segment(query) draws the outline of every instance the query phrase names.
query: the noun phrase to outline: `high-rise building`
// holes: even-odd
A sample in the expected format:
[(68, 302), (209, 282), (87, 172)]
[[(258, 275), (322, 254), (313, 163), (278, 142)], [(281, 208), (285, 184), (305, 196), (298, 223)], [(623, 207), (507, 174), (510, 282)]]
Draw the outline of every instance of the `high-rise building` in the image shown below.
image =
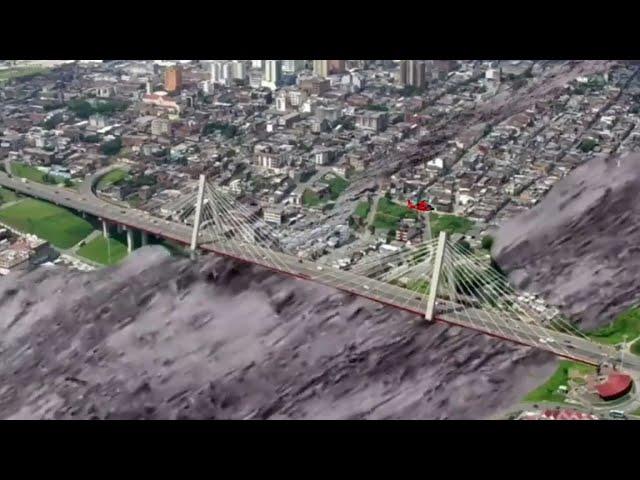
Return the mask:
[(329, 59), (327, 69), (328, 67), (328, 73), (331, 74), (337, 74), (344, 73), (346, 70), (346, 61), (344, 60), (330, 60)]
[(264, 61), (262, 60), (251, 60), (251, 68), (254, 69), (262, 69), (264, 65)]
[(425, 64), (423, 61), (413, 60), (401, 60), (400, 65), (398, 79), (400, 84), (404, 86), (408, 85), (420, 88), (424, 87), (425, 83)]
[(329, 72), (329, 61), (327, 60), (314, 60), (313, 63), (313, 73), (315, 76), (324, 77), (328, 76)]
[(246, 71), (246, 65), (244, 61), (237, 61), (237, 60), (232, 62), (233, 78), (239, 80), (245, 80), (246, 76), (247, 76)]
[(182, 86), (182, 71), (181, 67), (177, 66), (173, 66), (168, 68), (165, 72), (165, 90), (169, 92), (175, 92), (180, 90)]
[(294, 74), (304, 69), (305, 65), (305, 60), (282, 60), (282, 72), (286, 74)]
[(280, 60), (265, 60), (264, 78), (262, 84), (265, 87), (275, 90), (280, 84), (282, 76), (282, 66)]
[(260, 69), (252, 69), (249, 73), (249, 84), (251, 88), (253, 88), (257, 89), (261, 87), (264, 76), (264, 72)]

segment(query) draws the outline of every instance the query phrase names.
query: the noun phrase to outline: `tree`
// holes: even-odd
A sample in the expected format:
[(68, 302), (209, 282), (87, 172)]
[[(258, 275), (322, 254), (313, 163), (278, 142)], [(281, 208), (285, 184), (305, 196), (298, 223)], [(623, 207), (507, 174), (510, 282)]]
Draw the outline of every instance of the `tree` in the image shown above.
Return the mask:
[(468, 241), (464, 240), (463, 240), (459, 242), (460, 247), (466, 252), (471, 252), (471, 246)]
[(390, 190), (387, 190), (386, 194), (385, 192), (385, 197), (387, 200), (391, 200), (392, 198)]
[(73, 186), (73, 182), (68, 178), (67, 177), (64, 181), (64, 186), (68, 188), (74, 187)]
[(73, 99), (66, 105), (74, 114), (80, 118), (86, 119), (93, 114), (93, 108), (90, 103), (85, 100), (77, 100)]
[(387, 243), (389, 243), (395, 239), (396, 231), (393, 229), (392, 229), (388, 231), (387, 236)]
[(580, 144), (578, 148), (584, 152), (585, 153), (589, 152), (595, 148), (598, 144), (597, 140), (592, 139), (588, 138), (590, 139), (584, 139)]
[(374, 234), (376, 229), (374, 225), (371, 225), (368, 227), (371, 234)]
[(482, 238), (481, 243), (481, 247), (486, 250), (491, 250), (494, 240), (492, 236), (488, 235), (487, 235)]
[(111, 155), (115, 155), (119, 152), (122, 147), (122, 138), (118, 137), (114, 139), (104, 143), (101, 145), (100, 150), (103, 154), (111, 156)]

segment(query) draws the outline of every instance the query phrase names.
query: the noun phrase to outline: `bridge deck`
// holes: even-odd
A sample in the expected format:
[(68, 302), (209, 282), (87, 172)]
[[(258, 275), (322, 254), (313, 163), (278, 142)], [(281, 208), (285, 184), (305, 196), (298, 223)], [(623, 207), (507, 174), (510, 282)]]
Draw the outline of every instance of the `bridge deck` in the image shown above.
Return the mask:
[[(296, 257), (245, 244), (226, 242), (220, 243), (207, 243), (199, 246), (204, 250), (265, 267), (292, 276), (316, 282), (402, 310), (424, 317), (426, 302), (414, 292), (380, 281), (359, 276), (350, 272), (325, 268), (319, 269), (316, 263), (299, 261)], [(490, 322), (485, 311), (475, 308), (455, 309), (460, 306), (440, 301), (435, 320), (470, 329), (523, 345), (536, 347), (573, 360), (595, 365), (606, 355), (615, 358), (616, 352), (613, 348), (539, 326), (532, 326), (515, 317), (504, 314), (499, 316), (493, 315)], [(191, 237), (191, 227), (185, 225), (156, 218), (145, 212), (133, 209), (126, 209), (104, 202), (92, 195), (30, 182), (24, 182), (0, 171), (0, 185), (10, 189), (79, 211), (85, 212), (103, 219), (188, 245)], [(629, 367), (640, 369), (640, 359), (630, 357), (626, 362)], [(543, 344), (539, 341), (541, 337), (554, 339), (553, 343)]]

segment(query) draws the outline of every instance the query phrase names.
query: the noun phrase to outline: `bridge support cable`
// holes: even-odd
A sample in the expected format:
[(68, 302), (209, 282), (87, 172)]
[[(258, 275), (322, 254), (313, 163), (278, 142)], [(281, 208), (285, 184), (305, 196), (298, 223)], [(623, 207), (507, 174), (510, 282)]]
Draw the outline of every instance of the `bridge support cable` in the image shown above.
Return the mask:
[[(511, 299), (511, 303), (515, 304), (518, 308), (528, 314), (531, 309), (521, 306), (517, 293), (508, 282), (506, 278), (490, 266), (485, 270), (490, 278), (494, 279), (496, 289), (504, 295)], [(557, 328), (561, 328), (560, 332), (582, 338), (588, 341), (591, 340), (573, 324), (560, 318), (561, 319), (549, 319)], [(540, 315), (540, 312), (533, 312), (534, 316)], [(551, 327), (544, 327), (552, 329)]]
[[(581, 341), (583, 348), (585, 344), (596, 344), (588, 338), (588, 337), (578, 330), (574, 333), (569, 334), (556, 331), (542, 325), (530, 316), (528, 309), (522, 308), (515, 297), (515, 293), (512, 289), (509, 293), (514, 300), (506, 303), (510, 310), (515, 311), (514, 306), (520, 311), (516, 311), (517, 316), (527, 324), (534, 325), (533, 329), (536, 335), (535, 345), (554, 353), (571, 357), (576, 355), (568, 351), (568, 345), (570, 341), (572, 345), (576, 341)], [(613, 349), (598, 345), (598, 348), (602, 355), (609, 354), (615, 353)], [(527, 316), (531, 321), (526, 321)], [(550, 337), (551, 342), (547, 341)], [(611, 351), (608, 354), (607, 350)]]
[[(483, 269), (484, 276), (491, 281), (486, 284), (495, 294), (504, 300), (497, 305), (503, 304), (514, 306), (520, 313), (523, 316), (530, 319), (532, 323), (538, 324), (542, 323), (533, 317), (540, 314), (537, 312), (531, 312), (526, 304), (523, 306), (518, 298), (517, 292), (513, 288), (508, 282), (508, 280), (490, 265), (484, 265), (476, 258), (456, 245), (458, 253), (461, 257), (465, 258), (478, 269)], [(556, 325), (564, 327), (565, 333), (576, 336), (588, 341), (591, 340), (586, 335), (570, 323), (561, 319), (556, 321)], [(548, 331), (553, 329), (540, 325)]]
[[(214, 191), (215, 200), (227, 210), (243, 218), (245, 222), (265, 244), (262, 246), (277, 250), (284, 251), (281, 246), (279, 240), (279, 233), (271, 227), (255, 212), (253, 212), (243, 205), (230, 198), (225, 193)], [(255, 241), (255, 236), (252, 240)]]
[(190, 247), (192, 252), (195, 252), (197, 246), (199, 234), (201, 218), (202, 209), (202, 205), (204, 200), (205, 188), (205, 175), (200, 175), (199, 179), (197, 200), (196, 203), (196, 208), (193, 231), (192, 232), (191, 244)]
[[(481, 307), (473, 310), (474, 316), (478, 318), (486, 314), (496, 326), (498, 321), (502, 327), (508, 326), (513, 338), (528, 345), (535, 346), (567, 356), (572, 356), (564, 346), (559, 346), (556, 342), (548, 343), (545, 339), (556, 333), (542, 326), (522, 308), (517, 309), (512, 306), (521, 307), (509, 298), (505, 298), (505, 294), (493, 286), (491, 282), (486, 283), (486, 268), (479, 268), (472, 257), (459, 246), (454, 245), (454, 253), (458, 258), (456, 270), (457, 276), (467, 280), (467, 287), (476, 299), (481, 298)], [(488, 312), (493, 312), (496, 316), (493, 316)], [(466, 258), (468, 264), (463, 263)], [(502, 310), (497, 307), (502, 306)]]
[[(453, 255), (457, 257), (453, 263), (457, 284), (480, 303), (466, 310), (463, 314), (469, 321), (478, 320), (489, 326), (489, 331), (531, 346), (541, 345), (540, 339), (543, 338), (539, 329), (532, 325), (536, 321), (532, 319), (528, 322), (521, 313), (508, 306), (507, 310), (512, 312), (501, 311), (494, 307), (500, 303), (500, 297), (491, 288), (485, 289), (483, 283), (484, 269), (475, 267), (469, 258), (460, 257), (460, 251), (455, 252), (455, 246)], [(488, 318), (488, 322), (483, 320)]]
[[(444, 268), (447, 276), (451, 281), (450, 300), (459, 307), (451, 313), (450, 317), (463, 319), (463, 323), (467, 323), (489, 333), (493, 333), (508, 338), (514, 339), (522, 343), (529, 344), (536, 338), (522, 337), (518, 332), (517, 325), (511, 325), (513, 319), (507, 318), (503, 321), (493, 316), (490, 309), (486, 308), (482, 303), (491, 304), (492, 300), (485, 298), (484, 294), (480, 293), (481, 301), (469, 295), (473, 290), (478, 277), (477, 271), (467, 272), (465, 266), (455, 256), (454, 252), (449, 251)], [(464, 295), (457, 293), (461, 289)]]
[[(289, 273), (291, 269), (286, 266), (284, 262), (276, 258), (271, 249), (273, 246), (273, 240), (261, 232), (261, 218), (254, 221), (250, 218), (251, 212), (246, 213), (236, 205), (234, 205), (221, 194), (212, 189), (208, 189), (209, 198), (217, 212), (220, 219), (220, 223), (225, 225), (233, 225), (236, 229), (235, 234), (240, 233), (244, 238), (239, 241), (234, 238), (235, 241), (229, 241), (225, 240), (224, 245), (235, 252), (238, 257), (242, 258), (246, 258), (247, 253), (252, 254), (256, 263), (262, 264), (270, 262), (272, 267)], [(225, 232), (225, 239), (227, 236), (227, 232)], [(264, 244), (260, 246), (260, 241)]]
[[(479, 270), (482, 270), (484, 276), (487, 280), (485, 287), (497, 293), (499, 298), (498, 303), (498, 307), (502, 304), (512, 306), (512, 311), (515, 308), (520, 314), (532, 319), (534, 323), (533, 316), (537, 316), (539, 312), (530, 312), (529, 308), (523, 307), (518, 299), (517, 292), (512, 288), (507, 279), (492, 267), (484, 264), (478, 259), (466, 252), (460, 249), (460, 256), (465, 258)], [(586, 339), (588, 338), (573, 326), (569, 323), (560, 320), (558, 323), (566, 328), (567, 332), (573, 335), (581, 336)]]
[(433, 265), (433, 258), (437, 245), (435, 243), (422, 247), (418, 250), (415, 250), (394, 258), (393, 262), (399, 265), (390, 267), (390, 269), (377, 272), (371, 272), (370, 276), (386, 281), (389, 281), (417, 272), (418, 275), (428, 275)]
[(181, 213), (180, 217), (184, 215), (183, 210), (187, 208), (190, 210), (194, 209), (197, 202), (197, 192), (193, 192), (170, 203), (163, 206), (163, 209), (176, 213)]
[[(376, 273), (377, 274), (366, 277), (377, 282), (383, 282), (390, 285), (389, 281), (405, 276), (410, 272), (417, 269), (421, 270), (418, 279), (422, 278), (427, 279), (433, 265), (426, 265), (430, 258), (429, 251), (435, 252), (438, 243), (434, 241), (419, 247), (408, 252), (404, 252), (402, 257), (394, 257), (394, 261), (409, 263), (403, 267), (395, 267), (389, 270)], [(400, 298), (405, 302), (401, 305), (406, 308), (410, 307), (409, 300), (412, 304), (416, 298), (420, 303), (420, 310), (425, 311), (427, 302), (426, 291), (423, 294), (410, 288), (394, 285), (393, 289), (386, 288), (392, 292), (391, 303), (396, 304)]]
[(369, 276), (386, 267), (389, 262), (413, 262), (418, 265), (428, 255), (435, 250), (436, 241), (419, 244), (419, 245), (413, 248), (405, 248), (399, 251), (390, 253), (382, 256), (376, 256), (368, 258), (363, 262), (357, 263), (351, 271), (360, 275)]

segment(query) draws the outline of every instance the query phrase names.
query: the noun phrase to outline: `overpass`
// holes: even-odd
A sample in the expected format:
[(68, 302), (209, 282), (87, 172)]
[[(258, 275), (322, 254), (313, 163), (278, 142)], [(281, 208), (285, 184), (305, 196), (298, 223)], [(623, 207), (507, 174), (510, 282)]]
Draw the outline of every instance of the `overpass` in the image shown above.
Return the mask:
[[(122, 225), (127, 231), (130, 249), (134, 232), (139, 231), (146, 235), (153, 235), (206, 251), (254, 264), (291, 276), (323, 284), (413, 314), (429, 321), (439, 321), (473, 330), (522, 345), (541, 349), (578, 362), (597, 365), (605, 359), (615, 363), (621, 354), (612, 346), (594, 342), (568, 322), (549, 324), (544, 322), (497, 273), (442, 235), (417, 247), (408, 248), (371, 261), (372, 265), (362, 264), (349, 272), (321, 266), (285, 251), (279, 245), (280, 233), (231, 197), (209, 186), (201, 176), (197, 198), (195, 226), (191, 226), (157, 218), (143, 211), (110, 204), (85, 191), (75, 191), (21, 180), (0, 172), (0, 185), (18, 192), (92, 215), (102, 220), (106, 233), (108, 224)], [(429, 292), (420, 293), (390, 282), (389, 271), (379, 269), (382, 263), (397, 263), (403, 274), (429, 279)], [(640, 371), (640, 358), (629, 355), (624, 360), (624, 368)]]

